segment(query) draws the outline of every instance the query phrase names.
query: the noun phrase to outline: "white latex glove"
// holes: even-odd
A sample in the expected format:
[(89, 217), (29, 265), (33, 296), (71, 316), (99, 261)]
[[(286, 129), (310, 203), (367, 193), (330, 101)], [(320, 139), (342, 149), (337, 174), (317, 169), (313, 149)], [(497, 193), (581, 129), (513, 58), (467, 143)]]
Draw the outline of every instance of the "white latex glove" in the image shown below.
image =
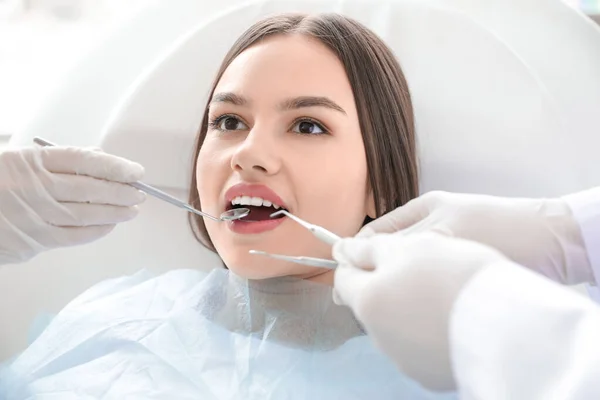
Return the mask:
[(87, 243), (106, 235), (114, 228), (115, 224), (132, 219), (137, 213), (136, 205), (145, 200), (145, 195), (132, 187), (120, 182), (132, 182), (142, 178), (144, 171), (140, 165), (115, 156), (109, 155), (97, 150), (60, 147), (36, 147), (17, 150), (10, 150), (0, 153), (0, 265), (27, 260), (44, 250)]
[(538, 272), (555, 281), (565, 284), (596, 283), (579, 225), (575, 219), (569, 206), (563, 199), (523, 199), (505, 198), (482, 195), (458, 194), (443, 192), (430, 192), (385, 215), (365, 226), (357, 236), (367, 237), (376, 233), (390, 233), (402, 230), (405, 234), (431, 230), (450, 236), (473, 240), (493, 247), (499, 250), (515, 262)]
[(462, 239), (450, 238), (432, 232), (410, 235), (394, 234), (378, 235), (367, 238), (355, 238), (343, 239), (333, 246), (333, 256), (340, 263), (335, 273), (334, 288), (334, 301), (350, 307), (376, 345), (397, 364), (404, 373), (431, 389), (442, 391), (454, 389), (455, 385), (451, 367), (449, 341), (449, 323), (454, 303), (469, 280), (479, 271), (498, 262), (511, 263), (499, 252), (489, 247)]

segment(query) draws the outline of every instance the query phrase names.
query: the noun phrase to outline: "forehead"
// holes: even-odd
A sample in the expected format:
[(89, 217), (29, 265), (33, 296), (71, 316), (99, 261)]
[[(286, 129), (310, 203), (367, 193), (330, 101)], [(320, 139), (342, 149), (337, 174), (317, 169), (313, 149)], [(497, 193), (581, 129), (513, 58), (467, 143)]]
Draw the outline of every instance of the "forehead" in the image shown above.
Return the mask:
[(352, 90), (343, 65), (334, 53), (322, 43), (315, 39), (300, 35), (276, 35), (250, 47), (242, 52), (227, 68), (216, 87), (215, 92), (233, 92), (242, 96), (258, 101), (274, 98), (280, 99), (284, 97), (303, 96), (323, 96), (331, 98), (347, 109), (354, 108)]

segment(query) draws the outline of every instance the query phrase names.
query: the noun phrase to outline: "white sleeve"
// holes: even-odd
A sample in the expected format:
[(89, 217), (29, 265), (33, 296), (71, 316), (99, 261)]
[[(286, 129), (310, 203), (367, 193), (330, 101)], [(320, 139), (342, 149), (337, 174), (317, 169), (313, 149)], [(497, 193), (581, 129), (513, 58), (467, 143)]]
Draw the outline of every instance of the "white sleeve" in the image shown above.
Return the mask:
[(550, 398), (589, 399), (600, 399), (600, 308), (584, 296), (510, 262), (503, 262), (494, 265), (477, 274), (466, 286), (455, 303), (450, 322), (450, 343), (454, 371), (461, 399), (478, 399), (545, 400)]
[(596, 188), (563, 197), (567, 202), (579, 224), (588, 255), (589, 260), (596, 280), (596, 285), (590, 286), (588, 290), (591, 297), (600, 303), (600, 290), (598, 286), (600, 282), (600, 187)]

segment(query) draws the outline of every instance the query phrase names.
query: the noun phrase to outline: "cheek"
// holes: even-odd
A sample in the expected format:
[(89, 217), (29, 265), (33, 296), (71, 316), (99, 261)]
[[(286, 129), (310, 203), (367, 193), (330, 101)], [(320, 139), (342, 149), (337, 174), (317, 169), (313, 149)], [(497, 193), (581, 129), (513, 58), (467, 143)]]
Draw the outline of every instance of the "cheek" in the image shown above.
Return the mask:
[(221, 188), (225, 185), (228, 176), (229, 164), (225, 158), (215, 149), (211, 149), (209, 145), (205, 146), (201, 150), (198, 156), (196, 168), (197, 184), (197, 189), (202, 207), (205, 211), (209, 212), (218, 205)]
[[(222, 163), (209, 146), (203, 147), (198, 156), (196, 166), (196, 188), (200, 201), (200, 209), (212, 215), (219, 215), (219, 204), (220, 192), (219, 188), (223, 185), (227, 178), (223, 176), (223, 170)], [(204, 224), (207, 230), (208, 236), (215, 247), (218, 253), (222, 250), (217, 247), (221, 241), (219, 238), (219, 223), (206, 218), (204, 218)]]
[(352, 236), (360, 229), (367, 213), (366, 207), (368, 192), (367, 165), (362, 144), (350, 152), (330, 152), (325, 160), (321, 163), (314, 163), (319, 167), (315, 167), (311, 174), (312, 178), (305, 180), (307, 187), (302, 191), (310, 197), (312, 220), (318, 221), (338, 234), (345, 236)]

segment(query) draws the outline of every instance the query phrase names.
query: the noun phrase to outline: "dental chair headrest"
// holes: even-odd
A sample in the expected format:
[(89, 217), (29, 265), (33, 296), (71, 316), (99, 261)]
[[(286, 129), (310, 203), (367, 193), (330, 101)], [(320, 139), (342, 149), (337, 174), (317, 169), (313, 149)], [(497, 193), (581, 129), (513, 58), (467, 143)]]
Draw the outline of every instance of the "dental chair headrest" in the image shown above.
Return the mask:
[(254, 22), (272, 13), (291, 11), (314, 12), (339, 12), (362, 22), (383, 38), (396, 54), (405, 72), (414, 100), (422, 176), (422, 192), (435, 189), (515, 196), (554, 196), (600, 184), (598, 149), (600, 145), (600, 29), (560, 1), (536, 0), (443, 1), (370, 0), (366, 1), (272, 1), (249, 1), (230, 7), (187, 32), (137, 80), (115, 110), (104, 131), (102, 146), (105, 150), (139, 161), (146, 167), (148, 184), (188, 190), (192, 148), (213, 78), (223, 57), (237, 37)]

